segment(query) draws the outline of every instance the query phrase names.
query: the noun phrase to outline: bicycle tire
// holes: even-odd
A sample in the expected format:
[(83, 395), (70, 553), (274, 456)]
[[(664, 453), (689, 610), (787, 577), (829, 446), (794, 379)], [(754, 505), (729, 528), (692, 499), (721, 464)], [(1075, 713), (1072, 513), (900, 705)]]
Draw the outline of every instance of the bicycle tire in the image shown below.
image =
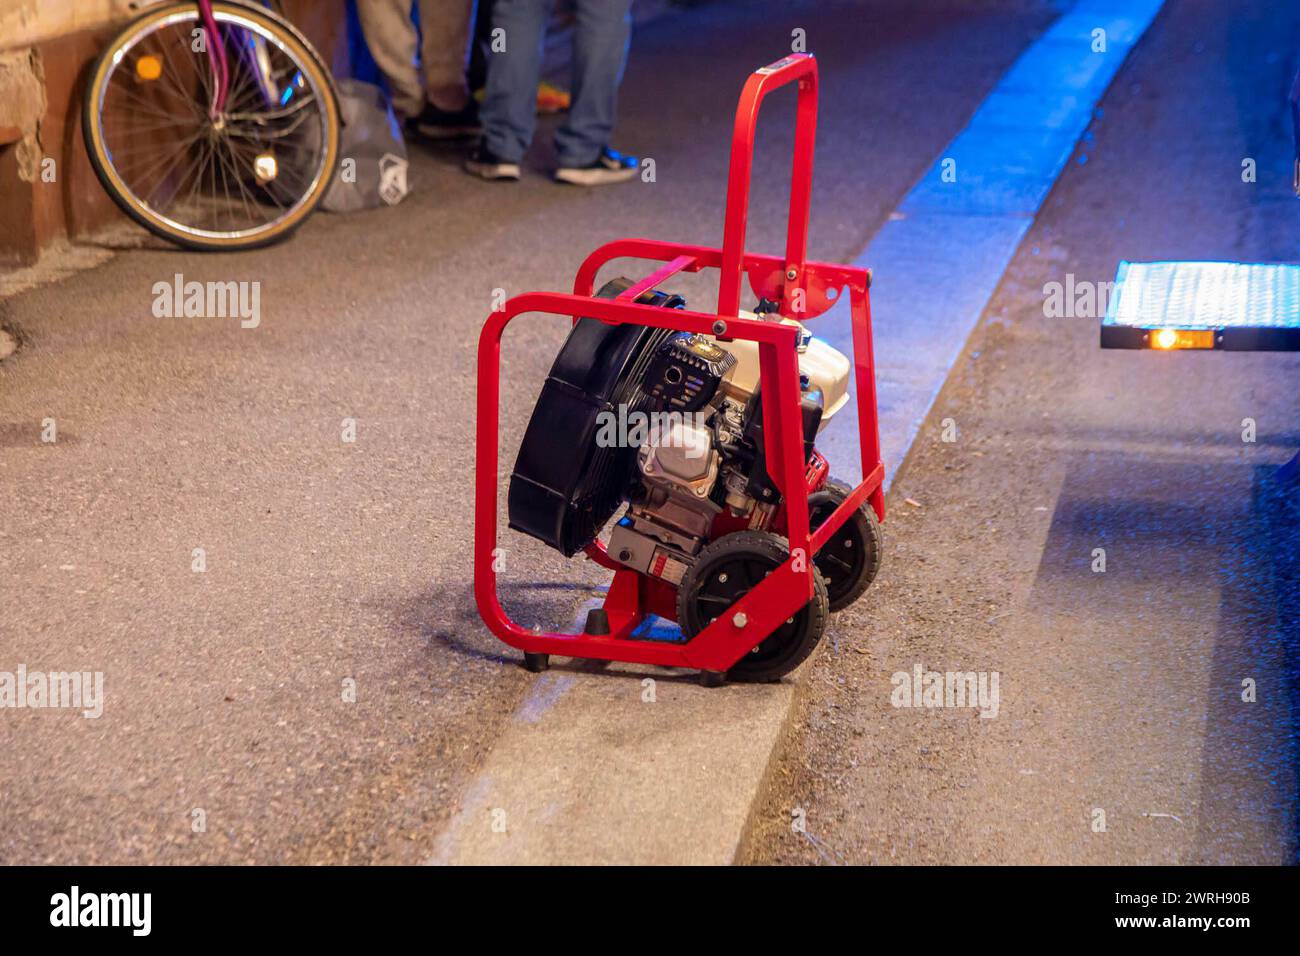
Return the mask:
[(322, 160), (311, 186), (286, 216), (264, 227), (228, 233), (188, 227), (156, 211), (135, 195), (117, 171), (104, 141), (101, 112), (107, 85), (124, 53), (146, 36), (159, 24), (199, 19), (198, 4), (181, 2), (150, 9), (124, 26), (106, 46), (92, 67), (82, 110), (83, 135), (91, 165), (105, 191), (128, 217), (159, 237), (189, 249), (230, 251), (258, 248), (280, 241), (297, 229), (314, 210), (329, 188), (338, 165), (341, 119), (334, 85), (321, 57), (296, 29), (269, 11), (245, 3), (216, 1), (211, 5), (217, 22), (253, 23), (306, 73), (319, 97), (322, 113)]

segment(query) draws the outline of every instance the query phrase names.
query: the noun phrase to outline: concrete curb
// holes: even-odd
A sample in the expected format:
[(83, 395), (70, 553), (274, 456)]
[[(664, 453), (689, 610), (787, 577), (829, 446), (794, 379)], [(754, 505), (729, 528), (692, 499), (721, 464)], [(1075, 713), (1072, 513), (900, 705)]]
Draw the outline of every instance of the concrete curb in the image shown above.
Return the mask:
[(731, 685), (716, 690), (700, 687), (692, 674), (628, 669), (615, 665), (597, 672), (552, 671), (539, 677), (467, 794), (461, 810), (441, 837), (431, 862), (461, 864), (716, 864), (730, 862), (739, 851), (754, 795), (764, 781), (774, 744), (784, 735), (796, 685)]

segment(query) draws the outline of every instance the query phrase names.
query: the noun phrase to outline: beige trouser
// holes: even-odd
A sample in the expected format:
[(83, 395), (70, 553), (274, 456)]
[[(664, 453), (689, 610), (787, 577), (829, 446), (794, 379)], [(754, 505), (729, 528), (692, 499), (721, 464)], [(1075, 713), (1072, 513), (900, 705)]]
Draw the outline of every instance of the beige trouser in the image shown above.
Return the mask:
[(357, 0), (358, 15), (365, 38), (375, 62), (386, 78), (392, 91), (394, 109), (406, 117), (419, 115), (427, 99), (440, 109), (456, 112), (467, 104), (469, 92), (464, 78), (476, 0), (419, 0), (420, 30), (423, 36), (420, 52), (420, 65), (425, 79), (422, 85), (416, 65), (417, 32), (411, 13), (413, 0)]

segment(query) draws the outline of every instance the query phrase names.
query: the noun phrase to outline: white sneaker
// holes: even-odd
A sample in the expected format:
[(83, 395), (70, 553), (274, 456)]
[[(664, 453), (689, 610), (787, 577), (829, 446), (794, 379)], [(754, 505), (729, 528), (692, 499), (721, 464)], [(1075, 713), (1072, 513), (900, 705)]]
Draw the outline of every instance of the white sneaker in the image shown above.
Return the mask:
[(640, 165), (637, 157), (624, 155), (605, 146), (598, 158), (589, 165), (582, 167), (560, 167), (555, 173), (556, 181), (578, 185), (591, 186), (626, 182), (636, 177)]

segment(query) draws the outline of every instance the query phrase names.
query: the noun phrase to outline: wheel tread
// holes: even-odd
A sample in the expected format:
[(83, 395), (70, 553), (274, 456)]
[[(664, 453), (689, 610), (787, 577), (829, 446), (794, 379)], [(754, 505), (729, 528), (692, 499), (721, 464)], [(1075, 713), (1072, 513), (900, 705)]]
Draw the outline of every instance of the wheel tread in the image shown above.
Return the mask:
[[(679, 587), (677, 605), (678, 621), (689, 638), (704, 627), (692, 628), (690, 622), (694, 619), (691, 596), (702, 577), (701, 569), (707, 569), (715, 556), (747, 549), (771, 562), (774, 569), (784, 563), (790, 555), (787, 538), (772, 533), (744, 530), (726, 535), (711, 542), (698, 554)], [(759, 665), (747, 665), (747, 655), (731, 667), (727, 674), (729, 680), (741, 682), (766, 682), (775, 681), (797, 668), (813, 651), (822, 637), (829, 615), (829, 600), (825, 583), (819, 571), (813, 567), (814, 593), (807, 607), (811, 615), (806, 632), (792, 652)], [(757, 582), (750, 578), (749, 585), (756, 586)]]
[[(832, 612), (841, 610), (856, 601), (873, 582), (880, 569), (883, 555), (883, 534), (878, 520), (868, 501), (863, 501), (845, 523), (854, 522), (859, 535), (866, 545), (867, 555), (866, 563), (860, 576), (851, 588), (834, 596), (829, 604)], [(853, 490), (852, 486), (831, 477), (824, 484), (820, 493), (829, 496), (836, 506), (848, 498)], [(827, 554), (824, 558), (820, 555), (813, 560), (838, 560)]]

